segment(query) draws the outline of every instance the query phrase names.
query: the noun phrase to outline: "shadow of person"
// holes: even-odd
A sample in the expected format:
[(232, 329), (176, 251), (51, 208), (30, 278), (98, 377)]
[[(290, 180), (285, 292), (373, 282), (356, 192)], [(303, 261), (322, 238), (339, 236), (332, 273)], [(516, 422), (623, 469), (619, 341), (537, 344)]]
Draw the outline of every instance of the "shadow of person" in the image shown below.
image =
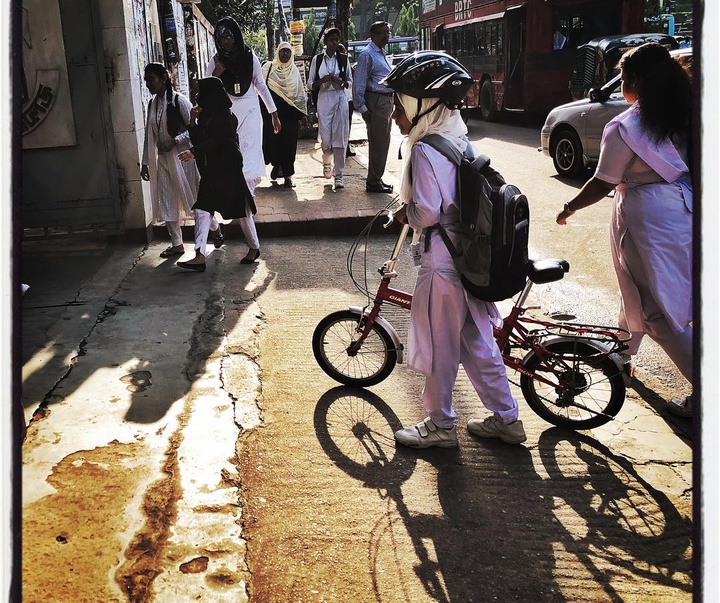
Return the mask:
[[(196, 380), (210, 369), (209, 365), (222, 351), (226, 334), (232, 331), (244, 312), (248, 311), (249, 301), (262, 294), (275, 276), (268, 272), (261, 281), (253, 283), (252, 291), (247, 290), (255, 274), (254, 270), (237, 270), (228, 256), (223, 256), (217, 261), (209, 260), (210, 268), (200, 277), (203, 281), (194, 281), (183, 287), (174, 284), (173, 291), (177, 294), (196, 293), (204, 300), (200, 310), (193, 320), (192, 329), (187, 344), (187, 351), (184, 359), (164, 351), (162, 340), (158, 332), (153, 333), (155, 341), (145, 341), (145, 351), (152, 359), (152, 363), (138, 362), (136, 368), (125, 376), (128, 382), (127, 389), (132, 392), (131, 403), (124, 418), (127, 422), (152, 423), (161, 419), (175, 402), (184, 398), (190, 393)], [(180, 279), (196, 279), (198, 275), (178, 272), (172, 275)], [(238, 312), (226, 312), (227, 303), (233, 303)], [(160, 384), (153, 378), (153, 374), (165, 376)], [(169, 331), (173, 326), (165, 325), (164, 330)], [(169, 378), (174, 375), (181, 378)]]
[[(463, 434), (460, 449), (411, 450), (395, 444), (392, 433), (403, 426), (392, 410), (377, 394), (361, 389), (337, 387), (323, 394), (315, 408), (314, 424), (317, 437), (324, 451), (336, 466), (368, 487), (376, 489), (385, 507), (373, 524), (368, 542), (368, 562), (375, 600), (415, 601), (429, 596), (435, 601), (563, 601), (548, 565), (552, 555), (552, 542), (556, 529), (552, 514), (552, 499), (544, 496), (543, 480), (535, 472), (530, 451), (523, 447), (512, 447), (499, 442), (484, 442), (480, 445)], [(540, 533), (534, 527), (539, 524), (546, 529)]]
[[(460, 435), (460, 451), (449, 455), (435, 449), (422, 454), (437, 470), (437, 492), (443, 515), (418, 515), (410, 520), (417, 539), (433, 543), (437, 568), (443, 579), (446, 601), (494, 601), (561, 602), (566, 600), (555, 581), (553, 569), (553, 545), (556, 529), (552, 512), (552, 499), (546, 496), (544, 480), (535, 470), (531, 451), (523, 446), (512, 446), (496, 440), (478, 440), (464, 433)], [(425, 571), (424, 582), (430, 585), (434, 569), (430, 564)]]

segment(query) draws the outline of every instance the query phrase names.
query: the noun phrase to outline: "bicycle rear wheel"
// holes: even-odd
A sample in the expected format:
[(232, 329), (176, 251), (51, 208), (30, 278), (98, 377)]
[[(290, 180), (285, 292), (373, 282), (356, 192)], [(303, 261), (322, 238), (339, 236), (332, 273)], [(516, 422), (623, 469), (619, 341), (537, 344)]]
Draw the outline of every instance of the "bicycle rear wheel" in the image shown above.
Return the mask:
[(313, 352), (316, 360), (325, 373), (340, 383), (351, 386), (369, 386), (381, 382), (392, 372), (397, 360), (397, 354), (391, 336), (375, 322), (359, 351), (353, 355), (348, 352), (349, 348), (359, 337), (364, 327), (365, 318), (349, 310), (334, 312), (324, 318), (315, 329), (312, 341)]
[(614, 418), (621, 409), (625, 399), (626, 390), (622, 374), (612, 360), (606, 356), (598, 354), (596, 349), (586, 344), (564, 341), (546, 344), (545, 349), (563, 357), (563, 361), (543, 361), (536, 353), (527, 358), (524, 367), (551, 381), (556, 385), (547, 385), (525, 374), (521, 375), (521, 389), (528, 404), (541, 418), (557, 426), (572, 429), (590, 429), (605, 424)]

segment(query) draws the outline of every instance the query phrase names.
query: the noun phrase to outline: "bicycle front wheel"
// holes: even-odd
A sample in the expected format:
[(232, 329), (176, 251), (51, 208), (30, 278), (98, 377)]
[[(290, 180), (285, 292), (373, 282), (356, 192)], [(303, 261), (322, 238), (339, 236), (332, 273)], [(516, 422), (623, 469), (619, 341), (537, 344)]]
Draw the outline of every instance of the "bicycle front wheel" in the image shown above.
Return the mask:
[(524, 362), (524, 367), (554, 383), (550, 385), (540, 382), (525, 374), (521, 375), (521, 389), (528, 404), (541, 418), (559, 427), (574, 429), (591, 429), (607, 423), (615, 417), (624, 403), (626, 390), (622, 374), (612, 360), (606, 356), (597, 354), (597, 350), (589, 345), (565, 341), (546, 344), (545, 350), (562, 357), (562, 361), (549, 360), (544, 362), (537, 354), (533, 354)]
[(359, 337), (365, 325), (365, 318), (349, 310), (334, 312), (324, 318), (315, 329), (312, 341), (313, 352), (316, 360), (325, 373), (340, 383), (351, 386), (369, 386), (381, 382), (392, 372), (397, 360), (397, 353), (391, 337), (385, 330), (375, 323), (360, 349), (354, 354), (349, 353), (349, 348)]

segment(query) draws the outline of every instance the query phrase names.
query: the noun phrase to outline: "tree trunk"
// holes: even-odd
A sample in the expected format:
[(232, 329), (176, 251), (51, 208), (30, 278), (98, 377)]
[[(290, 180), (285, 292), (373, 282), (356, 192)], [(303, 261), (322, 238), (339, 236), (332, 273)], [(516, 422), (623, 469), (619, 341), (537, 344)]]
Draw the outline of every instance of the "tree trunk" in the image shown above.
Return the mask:
[(275, 56), (275, 36), (272, 17), (274, 10), (274, 4), (273, 0), (267, 0), (265, 15), (266, 34), (268, 53), (268, 60), (273, 60)]

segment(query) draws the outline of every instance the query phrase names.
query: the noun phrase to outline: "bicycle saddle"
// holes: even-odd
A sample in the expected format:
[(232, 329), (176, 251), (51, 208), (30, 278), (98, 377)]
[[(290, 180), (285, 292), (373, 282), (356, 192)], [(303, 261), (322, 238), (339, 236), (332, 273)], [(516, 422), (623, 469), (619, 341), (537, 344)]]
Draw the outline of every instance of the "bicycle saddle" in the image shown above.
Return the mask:
[(533, 283), (540, 284), (549, 283), (563, 279), (565, 273), (569, 272), (570, 265), (566, 260), (560, 259), (544, 259), (542, 260), (529, 260), (529, 268), (528, 277)]

